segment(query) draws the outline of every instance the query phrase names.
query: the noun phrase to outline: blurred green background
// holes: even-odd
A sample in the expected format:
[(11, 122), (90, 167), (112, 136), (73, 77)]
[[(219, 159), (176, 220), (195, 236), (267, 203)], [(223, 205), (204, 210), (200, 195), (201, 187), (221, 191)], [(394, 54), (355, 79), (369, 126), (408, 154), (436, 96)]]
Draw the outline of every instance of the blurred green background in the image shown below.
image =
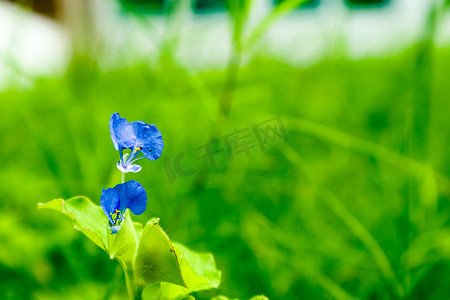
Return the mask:
[[(387, 53), (381, 57), (352, 60), (343, 55), (330, 56), (309, 67), (300, 68), (266, 55), (252, 54), (251, 59), (243, 65), (240, 31), (245, 8), (232, 6), (230, 14), (234, 23), (234, 45), (227, 69), (192, 72), (179, 64), (169, 47), (158, 59), (158, 68), (143, 63), (107, 71), (100, 68), (94, 55), (75, 53), (63, 78), (35, 78), (32, 88), (20, 89), (13, 86), (0, 92), (0, 156), (2, 160), (0, 178), (0, 299), (117, 299), (127, 297), (123, 275), (118, 264), (72, 227), (68, 219), (52, 211), (37, 211), (36, 203), (84, 194), (98, 204), (102, 189), (119, 183), (120, 172), (114, 167), (119, 157), (111, 142), (108, 124), (111, 113), (118, 112), (129, 121), (142, 120), (156, 125), (163, 134), (165, 145), (162, 157), (154, 162), (142, 161), (143, 171), (126, 176), (143, 184), (149, 196), (148, 211), (134, 219), (144, 223), (154, 216), (161, 217), (160, 223), (171, 239), (185, 244), (194, 250), (212, 252), (222, 273), (222, 283), (218, 290), (195, 294), (200, 300), (223, 294), (235, 298), (247, 299), (256, 294), (264, 294), (271, 299), (444, 299), (450, 297), (450, 238), (448, 225), (450, 186), (450, 113), (449, 94), (450, 49), (434, 47), (433, 34), (440, 20), (431, 12), (423, 34), (416, 44), (396, 54)], [(278, 117), (287, 133), (287, 141), (274, 135), (262, 151), (256, 139), (253, 126)], [(232, 161), (225, 147), (227, 137), (245, 128), (253, 145), (248, 154), (234, 151)], [(211, 165), (200, 148), (215, 137), (215, 168)]]

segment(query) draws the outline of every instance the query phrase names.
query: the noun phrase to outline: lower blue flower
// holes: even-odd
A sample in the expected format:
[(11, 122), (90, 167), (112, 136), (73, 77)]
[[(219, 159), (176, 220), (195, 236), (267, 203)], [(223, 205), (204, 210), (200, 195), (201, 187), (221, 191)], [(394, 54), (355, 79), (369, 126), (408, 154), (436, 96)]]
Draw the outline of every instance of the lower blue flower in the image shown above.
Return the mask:
[(147, 202), (147, 195), (144, 188), (136, 181), (133, 180), (117, 185), (113, 188), (103, 189), (100, 202), (102, 208), (109, 220), (109, 224), (111, 229), (111, 234), (117, 233), (119, 230), (124, 219), (125, 212), (127, 208), (130, 209), (133, 214), (138, 215), (142, 214), (146, 210)]

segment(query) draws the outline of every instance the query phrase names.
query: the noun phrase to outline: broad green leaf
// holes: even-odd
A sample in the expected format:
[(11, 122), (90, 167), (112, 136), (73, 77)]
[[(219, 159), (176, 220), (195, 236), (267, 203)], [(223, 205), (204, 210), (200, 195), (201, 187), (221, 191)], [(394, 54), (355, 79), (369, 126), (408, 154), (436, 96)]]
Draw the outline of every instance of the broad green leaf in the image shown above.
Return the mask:
[(181, 271), (186, 287), (165, 282), (149, 287), (144, 290), (143, 298), (146, 300), (175, 300), (184, 299), (191, 293), (195, 291), (213, 288), (217, 288), (219, 286), (221, 273), (216, 268), (213, 256), (209, 253), (197, 253), (189, 249), (183, 245), (174, 243), (174, 248), (177, 256)]
[(159, 226), (158, 223), (153, 221), (147, 223), (142, 234), (136, 256), (135, 265), (135, 269), (136, 283), (143, 288), (148, 285), (151, 285), (160, 282), (167, 282), (183, 286), (185, 286), (181, 273), (180, 267), (173, 246), (168, 237)]
[(107, 225), (107, 219), (101, 207), (94, 204), (87, 198), (83, 196), (77, 196), (67, 200), (61, 199), (56, 199), (46, 203), (38, 203), (38, 209), (52, 209), (61, 212), (72, 219), (74, 228), (80, 231), (84, 234), (97, 245), (104, 250), (107, 251), (108, 240)]
[(189, 249), (185, 246), (177, 243), (174, 246), (179, 262), (184, 282), (186, 283), (186, 287), (191, 291), (195, 291), (213, 288), (217, 288), (220, 284), (221, 272), (217, 270), (213, 256), (211, 253), (197, 253)]
[(133, 262), (137, 246), (138, 239), (135, 227), (136, 226), (133, 222), (128, 209), (125, 214), (125, 220), (122, 222), (120, 230), (115, 234), (109, 236), (109, 254), (111, 259), (115, 258), (121, 262), (127, 269), (131, 270), (133, 266)]
[(86, 197), (75, 197), (67, 200), (60, 199), (56, 199), (45, 204), (39, 203), (37, 208), (42, 209), (42, 208), (53, 209), (63, 213), (73, 220), (74, 228), (80, 231), (84, 234), (101, 248), (107, 252), (111, 259), (116, 259), (120, 261), (122, 265), (128, 269), (132, 268), (134, 258), (140, 235), (142, 232), (142, 225), (138, 223), (133, 223), (128, 210), (125, 214), (125, 219), (120, 230), (112, 236), (108, 227), (108, 220), (101, 207), (94, 204)]

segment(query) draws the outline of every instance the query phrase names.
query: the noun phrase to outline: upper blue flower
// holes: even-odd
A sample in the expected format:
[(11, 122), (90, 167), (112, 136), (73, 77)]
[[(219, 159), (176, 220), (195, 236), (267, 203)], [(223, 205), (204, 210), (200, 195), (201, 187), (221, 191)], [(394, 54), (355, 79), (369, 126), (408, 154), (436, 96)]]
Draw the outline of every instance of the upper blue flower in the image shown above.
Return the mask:
[(102, 208), (109, 220), (111, 231), (111, 235), (119, 231), (121, 224), (125, 217), (124, 217), (126, 209), (128, 208), (136, 215), (140, 215), (146, 210), (147, 200), (147, 195), (141, 184), (136, 181), (133, 180), (117, 185), (113, 188), (103, 189), (100, 202)]
[[(138, 172), (143, 168), (139, 165), (132, 165), (137, 160), (145, 157), (151, 160), (155, 160), (160, 157), (164, 146), (161, 133), (160, 132), (155, 125), (150, 125), (140, 121), (133, 122), (129, 123), (125, 118), (121, 118), (118, 113), (114, 113), (111, 117), (109, 125), (112, 139), (114, 146), (120, 153), (120, 160), (117, 164), (118, 169), (124, 172)], [(123, 154), (123, 149), (131, 149), (130, 154)], [(137, 157), (140, 153), (144, 155), (140, 157)]]

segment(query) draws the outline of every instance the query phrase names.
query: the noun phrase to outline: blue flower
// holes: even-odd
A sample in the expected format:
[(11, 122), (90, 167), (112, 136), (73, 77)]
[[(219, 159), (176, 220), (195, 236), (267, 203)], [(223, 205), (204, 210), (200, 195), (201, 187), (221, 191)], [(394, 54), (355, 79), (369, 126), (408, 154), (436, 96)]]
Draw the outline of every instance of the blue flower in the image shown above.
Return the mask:
[(140, 215), (146, 210), (147, 200), (147, 195), (141, 184), (136, 181), (133, 180), (117, 185), (113, 188), (103, 189), (100, 202), (104, 212), (108, 218), (111, 231), (111, 235), (119, 231), (122, 221), (126, 218), (124, 217), (127, 207), (136, 215)]
[[(118, 169), (123, 172), (138, 172), (143, 168), (139, 165), (132, 164), (136, 161), (144, 157), (150, 160), (155, 160), (160, 157), (164, 146), (161, 133), (160, 132), (155, 125), (150, 125), (140, 121), (133, 122), (129, 123), (125, 118), (121, 118), (118, 113), (114, 113), (111, 117), (109, 125), (112, 139), (114, 146), (120, 153), (120, 160), (117, 164)], [(123, 149), (131, 149), (130, 154), (123, 154)], [(143, 156), (138, 156), (139, 154), (143, 154)]]

